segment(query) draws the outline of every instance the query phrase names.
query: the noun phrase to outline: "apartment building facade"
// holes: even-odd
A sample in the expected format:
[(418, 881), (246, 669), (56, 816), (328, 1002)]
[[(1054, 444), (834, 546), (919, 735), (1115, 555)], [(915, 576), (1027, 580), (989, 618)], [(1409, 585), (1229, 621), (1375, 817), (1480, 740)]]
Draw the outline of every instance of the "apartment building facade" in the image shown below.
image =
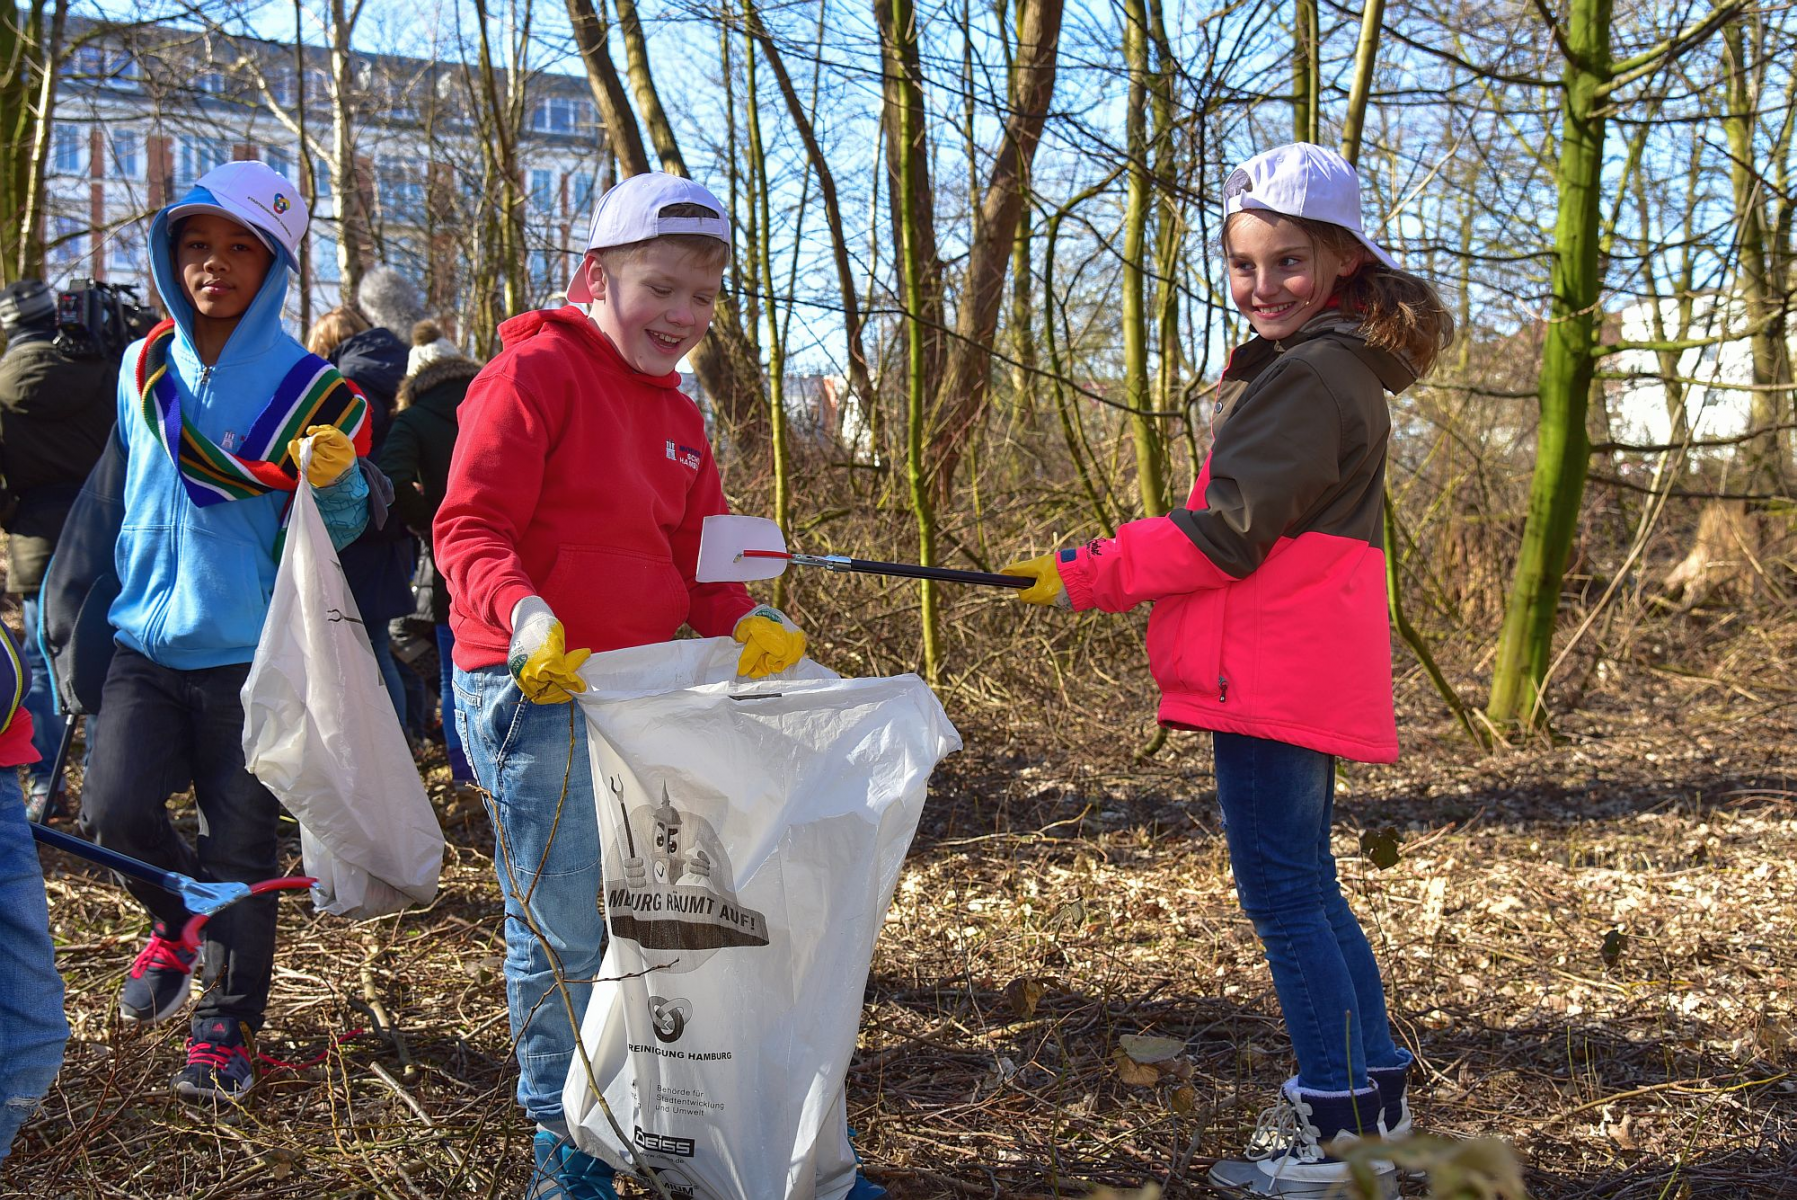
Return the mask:
[[(329, 51), (187, 29), (114, 28), (71, 21), (72, 51), (59, 77), (46, 166), (46, 276), (53, 287), (82, 276), (135, 286), (146, 300), (154, 298), (145, 246), (150, 216), (213, 167), (231, 160), (261, 159), (306, 188), (298, 130), (303, 122), (310, 146), (312, 212), (303, 282), (289, 290), (288, 317), (297, 332), (302, 308), (313, 317), (339, 302), (339, 244), (345, 220), (354, 221), (362, 264), (390, 263), (414, 279), (436, 313), (452, 327), (466, 322), (470, 286), (492, 282), (474, 275), (491, 237), (499, 190), (491, 153), (491, 118), (481, 110), (476, 76), (459, 61), (358, 53), (346, 73), (358, 204), (343, 204), (331, 157), (335, 112)], [(578, 257), (594, 195), (614, 170), (586, 83), (578, 76), (543, 73), (526, 78), (515, 162), (524, 199), (528, 289), (533, 304), (561, 291)]]

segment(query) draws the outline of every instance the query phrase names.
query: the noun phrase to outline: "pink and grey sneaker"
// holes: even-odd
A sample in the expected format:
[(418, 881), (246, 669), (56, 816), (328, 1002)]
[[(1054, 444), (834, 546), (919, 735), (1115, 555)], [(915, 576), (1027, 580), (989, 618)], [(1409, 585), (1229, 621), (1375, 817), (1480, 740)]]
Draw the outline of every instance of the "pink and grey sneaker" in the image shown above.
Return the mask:
[(172, 1080), (173, 1092), (182, 1100), (239, 1102), (255, 1085), (254, 1050), (252, 1034), (244, 1023), (228, 1016), (195, 1020), (189, 1040), (187, 1063)]
[(153, 927), (149, 941), (134, 961), (121, 989), (119, 1010), (125, 1019), (148, 1025), (161, 1022), (175, 1015), (185, 1003), (190, 993), (193, 971), (199, 959), (198, 951), (184, 949), (178, 941), (167, 936), (168, 930), (158, 921)]

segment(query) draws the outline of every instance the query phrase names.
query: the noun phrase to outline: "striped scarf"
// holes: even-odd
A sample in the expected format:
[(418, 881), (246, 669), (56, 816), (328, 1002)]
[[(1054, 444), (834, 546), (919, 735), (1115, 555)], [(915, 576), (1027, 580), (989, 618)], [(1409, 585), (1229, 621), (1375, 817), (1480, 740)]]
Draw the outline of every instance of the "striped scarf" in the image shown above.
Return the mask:
[(270, 403), (257, 417), (236, 454), (220, 447), (183, 416), (177, 387), (169, 367), (168, 352), (176, 331), (173, 319), (158, 324), (146, 338), (136, 366), (136, 382), (141, 398), (143, 416), (178, 471), (190, 499), (199, 507), (296, 489), (299, 469), (288, 452), (288, 444), (313, 425), (336, 425), (350, 437), (359, 456), (369, 452), (371, 433), (367, 402), (326, 360), (307, 352), (277, 385)]

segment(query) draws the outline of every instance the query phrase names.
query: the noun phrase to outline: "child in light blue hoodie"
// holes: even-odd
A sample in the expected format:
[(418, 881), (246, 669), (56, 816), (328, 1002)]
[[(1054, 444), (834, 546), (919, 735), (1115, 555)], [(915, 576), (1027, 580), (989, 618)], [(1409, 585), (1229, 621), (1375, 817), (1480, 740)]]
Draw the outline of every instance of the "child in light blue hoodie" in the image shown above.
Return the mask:
[[(117, 586), (106, 615), (116, 644), (101, 690), (101, 707), (119, 735), (97, 747), (84, 783), (81, 823), (99, 844), (206, 880), (252, 881), (277, 874), (277, 799), (246, 769), (241, 746), (244, 716), (239, 696), (259, 639), (278, 565), (280, 536), (298, 478), (298, 437), (315, 438), (308, 476), (335, 544), (347, 544), (367, 523), (369, 487), (356, 461), (368, 451), (367, 404), (326, 362), (310, 354), (280, 327), (282, 304), (308, 214), (297, 187), (260, 162), (232, 162), (207, 173), (185, 198), (155, 216), (150, 238), (153, 279), (171, 317), (126, 350), (120, 373), (118, 426), (70, 521), (83, 521), (71, 544), (97, 561), (84, 582), (74, 563), (52, 563), (45, 607), (95, 601), (96, 589)], [(276, 915), (272, 896), (239, 903), (210, 920), (201, 954), (202, 994), (195, 1007), (186, 1063), (172, 1083), (183, 1098), (237, 1100), (255, 1082), (252, 1036), (262, 1022), (272, 972)], [(126, 884), (153, 918), (151, 937), (124, 980), (120, 1007), (125, 1018), (147, 1024), (169, 1019), (184, 1007), (196, 961), (176, 940), (187, 914), (177, 896), (141, 885)], [(165, 802), (191, 785), (203, 832), (196, 850), (171, 825)]]

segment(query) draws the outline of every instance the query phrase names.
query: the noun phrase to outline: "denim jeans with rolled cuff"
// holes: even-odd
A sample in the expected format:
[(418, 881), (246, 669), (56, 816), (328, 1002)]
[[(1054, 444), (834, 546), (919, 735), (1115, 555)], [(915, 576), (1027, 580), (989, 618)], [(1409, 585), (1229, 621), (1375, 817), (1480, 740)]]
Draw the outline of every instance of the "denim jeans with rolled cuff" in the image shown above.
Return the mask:
[(598, 904), (602, 888), (599, 835), (584, 719), (575, 703), (540, 705), (526, 701), (504, 666), (454, 671), (454, 717), (477, 784), (490, 794), (489, 811), (495, 830), (495, 866), (505, 905), (505, 981), (512, 1034), (521, 1073), (516, 1100), (539, 1125), (563, 1129), (562, 1091), (577, 1043), (579, 1028), (603, 954), (606, 930)]
[[(81, 825), (99, 845), (205, 881), (255, 882), (279, 875), (278, 800), (245, 766), (242, 740), (245, 717), (240, 695), (249, 670), (248, 662), (194, 670), (174, 670), (122, 646), (116, 650), (101, 694), (106, 726), (118, 734), (98, 740), (82, 788)], [(260, 1030), (272, 978), (278, 898), (272, 894), (239, 901), (214, 915), (204, 927), (203, 963), (193, 1021), (227, 1016)], [(190, 914), (178, 896), (148, 884), (124, 879), (123, 886), (174, 937)], [(172, 823), (166, 802), (191, 786), (199, 816), (198, 844), (190, 844)]]
[(1369, 1087), (1366, 1069), (1400, 1066), (1412, 1057), (1392, 1041), (1379, 968), (1363, 930), (1341, 893), (1330, 843), (1336, 763), (1331, 755), (1271, 740), (1217, 731), (1213, 734), (1217, 788), (1238, 897), (1263, 946), (1299, 1067), (1299, 1087), (1310, 1092), (1338, 1092)]
[(20, 1127), (35, 1111), (57, 1075), (69, 1031), (63, 1008), (64, 986), (56, 970), (42, 873), (37, 848), (26, 820), (22, 793), (16, 774), (9, 768), (0, 771), (0, 1105), (0, 1160), (4, 1160)]

